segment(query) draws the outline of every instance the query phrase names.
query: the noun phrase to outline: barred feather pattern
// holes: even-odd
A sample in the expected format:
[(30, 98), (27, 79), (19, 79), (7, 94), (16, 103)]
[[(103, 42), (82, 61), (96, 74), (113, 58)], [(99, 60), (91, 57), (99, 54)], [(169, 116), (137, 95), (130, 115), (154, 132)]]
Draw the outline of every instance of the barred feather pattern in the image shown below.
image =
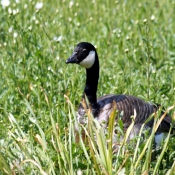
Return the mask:
[[(142, 100), (133, 96), (127, 95), (117, 95), (109, 94), (111, 95), (106, 95), (102, 97), (101, 97), (97, 100), (98, 108), (93, 110), (92, 112), (96, 120), (98, 120), (100, 124), (107, 126), (109, 119), (110, 114), (112, 111), (114, 107), (114, 102), (115, 102), (118, 113), (119, 114), (121, 114), (123, 123), (124, 125), (124, 130), (126, 130), (131, 123), (133, 119), (130, 117), (134, 115), (134, 108), (136, 112), (135, 124), (141, 124), (145, 122), (148, 117), (152, 114), (157, 111), (157, 109), (155, 105), (150, 103), (145, 102)], [(159, 131), (168, 132), (170, 127), (171, 119), (168, 115), (164, 118), (164, 119), (159, 127)], [(86, 124), (87, 122), (85, 115), (85, 110), (82, 105), (79, 106), (78, 115), (78, 122), (82, 124)], [(153, 122), (153, 118), (152, 120), (148, 122), (146, 127), (148, 127), (152, 128)], [(116, 122), (118, 119), (118, 114), (116, 117)]]

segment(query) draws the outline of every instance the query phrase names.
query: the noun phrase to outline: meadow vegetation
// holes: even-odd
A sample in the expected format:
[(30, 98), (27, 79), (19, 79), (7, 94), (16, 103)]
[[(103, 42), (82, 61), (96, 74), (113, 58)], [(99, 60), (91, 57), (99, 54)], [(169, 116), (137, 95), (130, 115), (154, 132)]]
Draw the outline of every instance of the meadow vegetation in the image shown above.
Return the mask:
[[(51, 1), (45, 0), (41, 1), (33, 0), (26, 1), (18, 0), (1, 0), (0, 11), (0, 174), (41, 174), (45, 175), (72, 174), (119, 174), (135, 175), (144, 174), (175, 175), (175, 138), (169, 137), (156, 152), (156, 159), (151, 162), (151, 154), (154, 150), (152, 146), (154, 132), (162, 119), (159, 115), (150, 116), (155, 118), (154, 130), (143, 143), (139, 136), (129, 144), (126, 142), (131, 126), (125, 136), (123, 133), (121, 120), (115, 127), (113, 123), (115, 111), (111, 114), (111, 119), (109, 123), (108, 133), (104, 133), (98, 123), (94, 122), (91, 113), (87, 115), (90, 124), (87, 128), (81, 127), (87, 133), (88, 145), (80, 139), (80, 143), (76, 143), (73, 127), (76, 122), (76, 112), (85, 84), (85, 70), (78, 66), (65, 64), (65, 60), (71, 55), (76, 44), (82, 41), (90, 42), (96, 46), (99, 56), (101, 68), (98, 90), (98, 97), (107, 94), (119, 94), (124, 93), (139, 97), (147, 101), (159, 103), (175, 118), (174, 108), (175, 102), (175, 0), (147, 1), (132, 0), (128, 1), (96, 0), (73, 1), (67, 0)], [(119, 135), (123, 135), (125, 139), (119, 143), (118, 151), (113, 155), (111, 140), (114, 126), (118, 131)]]

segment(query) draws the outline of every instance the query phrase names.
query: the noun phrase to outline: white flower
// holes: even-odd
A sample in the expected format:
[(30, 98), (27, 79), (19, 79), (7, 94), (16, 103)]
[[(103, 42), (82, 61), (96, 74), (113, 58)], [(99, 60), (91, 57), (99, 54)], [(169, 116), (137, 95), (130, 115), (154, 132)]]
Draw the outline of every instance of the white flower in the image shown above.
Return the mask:
[(15, 15), (19, 13), (19, 9), (14, 10), (16, 9), (13, 10), (13, 15)]
[(3, 8), (4, 8), (10, 5), (10, 1), (8, 0), (1, 0), (1, 4)]
[(82, 175), (84, 173), (79, 169), (78, 168), (77, 175)]
[(33, 15), (32, 20), (35, 21), (36, 19), (35, 15), (34, 17)]
[(151, 17), (152, 22), (155, 18), (155, 16), (153, 14)]
[(59, 60), (61, 58), (58, 56), (56, 56), (56, 60)]
[(116, 29), (115, 30), (114, 28), (113, 33), (116, 33)]
[(70, 17), (68, 19), (70, 23), (72, 20), (72, 18)]
[(18, 33), (14, 32), (13, 36), (14, 36), (15, 39), (18, 35)]
[(9, 14), (13, 14), (11, 13), (13, 12), (11, 8), (8, 8), (8, 9)]
[(31, 30), (32, 30), (32, 26), (29, 26), (28, 29)]
[(13, 27), (10, 27), (9, 29), (9, 33), (12, 33), (13, 29)]
[(39, 22), (36, 18), (35, 23), (36, 24), (40, 23)]
[(61, 35), (58, 37), (55, 36), (53, 39), (54, 41), (59, 42), (62, 40), (62, 35)]
[(73, 6), (74, 2), (72, 1), (69, 2), (69, 7), (71, 8)]
[(125, 50), (125, 53), (128, 53), (129, 51), (129, 49), (127, 47)]
[(153, 68), (152, 73), (155, 74), (156, 72), (155, 68), (154, 70)]
[(127, 35), (126, 40), (130, 40), (130, 37), (128, 36)]
[(43, 7), (43, 3), (42, 2), (38, 2), (37, 4), (36, 2), (35, 8), (39, 10), (40, 9)]
[(147, 19), (144, 19), (143, 22), (146, 23), (147, 23)]
[(80, 25), (79, 21), (77, 24), (78, 28)]
[(26, 4), (24, 4), (24, 9), (27, 9), (28, 5)]

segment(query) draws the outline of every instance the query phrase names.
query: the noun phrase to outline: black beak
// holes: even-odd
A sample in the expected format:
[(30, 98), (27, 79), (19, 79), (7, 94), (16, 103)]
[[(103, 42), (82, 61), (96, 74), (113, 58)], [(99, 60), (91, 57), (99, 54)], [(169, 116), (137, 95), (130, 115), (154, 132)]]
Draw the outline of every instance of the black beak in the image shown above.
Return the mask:
[(72, 55), (72, 56), (69, 57), (66, 61), (67, 65), (69, 63), (73, 63), (71, 64), (76, 63), (77, 63), (77, 59), (76, 54), (78, 53), (74, 52)]

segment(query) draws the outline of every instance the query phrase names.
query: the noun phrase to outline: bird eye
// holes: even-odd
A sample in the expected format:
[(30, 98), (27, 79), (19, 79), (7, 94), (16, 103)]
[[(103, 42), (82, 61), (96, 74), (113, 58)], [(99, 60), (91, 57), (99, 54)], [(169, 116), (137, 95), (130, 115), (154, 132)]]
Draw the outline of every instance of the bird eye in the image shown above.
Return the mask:
[(83, 52), (86, 52), (87, 50), (88, 49), (83, 49)]

